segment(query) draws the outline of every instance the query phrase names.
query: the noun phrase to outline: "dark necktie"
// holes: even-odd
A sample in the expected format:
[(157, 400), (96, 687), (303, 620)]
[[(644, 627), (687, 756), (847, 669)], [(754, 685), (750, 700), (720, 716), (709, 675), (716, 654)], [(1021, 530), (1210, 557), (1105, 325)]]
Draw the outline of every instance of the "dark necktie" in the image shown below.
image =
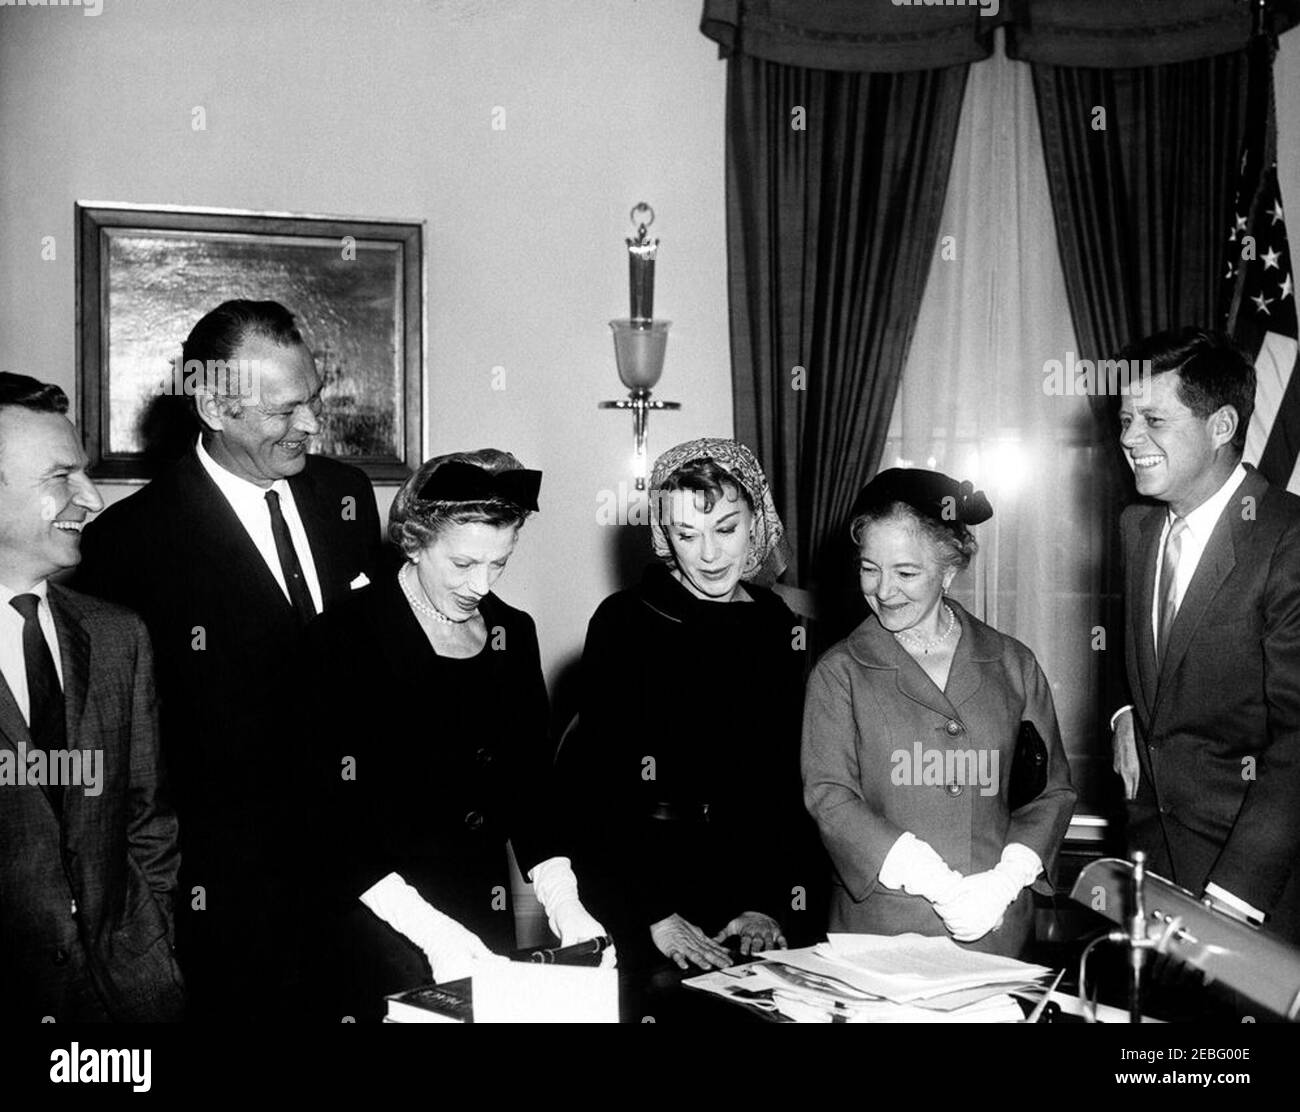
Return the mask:
[(288, 528), (280, 507), (279, 495), (273, 490), (268, 490), (265, 497), (269, 508), (273, 535), (282, 571), (292, 604), (300, 619), (304, 624), (316, 616), (316, 609)]
[[(39, 597), (29, 593), (15, 596), (9, 603), (23, 618), (23, 651), (29, 698), (29, 729), (34, 745), (48, 752), (67, 748), (66, 723), (64, 698), (55, 663), (38, 617)], [(55, 785), (46, 789), (57, 810), (61, 801), (61, 789)]]
[(1165, 542), (1159, 588), (1160, 605), (1157, 647), (1157, 660), (1162, 663), (1166, 654), (1172, 626), (1177, 614), (1177, 569), (1187, 526), (1185, 519), (1174, 517)]

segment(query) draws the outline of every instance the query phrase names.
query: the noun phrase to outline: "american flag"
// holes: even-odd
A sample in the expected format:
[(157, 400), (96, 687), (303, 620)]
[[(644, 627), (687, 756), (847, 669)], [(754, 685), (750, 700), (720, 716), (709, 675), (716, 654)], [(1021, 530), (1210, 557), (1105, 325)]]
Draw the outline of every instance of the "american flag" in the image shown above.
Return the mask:
[(1255, 465), (1270, 483), (1300, 494), (1300, 376), (1297, 372), (1298, 333), (1292, 269), (1276, 166), (1276, 137), (1272, 69), (1275, 41), (1261, 34), (1251, 49), (1247, 128), (1239, 165), (1240, 174), (1228, 244), (1224, 294), (1227, 307), (1227, 329), (1254, 358), (1257, 380), (1255, 409), (1247, 434), (1244, 461)]

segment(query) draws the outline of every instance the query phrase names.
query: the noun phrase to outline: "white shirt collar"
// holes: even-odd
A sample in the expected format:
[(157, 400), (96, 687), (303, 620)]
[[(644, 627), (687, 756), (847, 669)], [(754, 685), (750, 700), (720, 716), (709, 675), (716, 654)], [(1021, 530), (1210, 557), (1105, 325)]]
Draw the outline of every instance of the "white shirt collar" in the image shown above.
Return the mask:
[[(1184, 519), (1188, 530), (1197, 540), (1207, 541), (1228, 502), (1239, 485), (1246, 478), (1247, 472), (1245, 467), (1240, 461), (1219, 489), (1201, 504), (1187, 514)], [(1172, 510), (1169, 517), (1172, 521)]]
[(207, 451), (200, 435), (197, 445), (197, 453), (200, 463), (232, 505), (245, 507), (258, 506), (264, 510), (267, 490), (275, 490), (283, 500), (288, 488), (287, 479), (278, 479), (269, 487), (262, 487), (230, 471), (215, 461)]
[(28, 591), (20, 592), (14, 590), (0, 582), (0, 605), (12, 612), (11, 601), (20, 594), (33, 594), (48, 604), (48, 580), (41, 580)]

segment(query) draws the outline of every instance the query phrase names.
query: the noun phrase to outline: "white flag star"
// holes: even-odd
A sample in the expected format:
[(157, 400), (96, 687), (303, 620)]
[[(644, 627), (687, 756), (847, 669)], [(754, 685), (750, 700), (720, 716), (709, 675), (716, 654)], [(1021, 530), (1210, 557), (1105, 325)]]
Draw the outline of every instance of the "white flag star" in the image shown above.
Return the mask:
[(1283, 209), (1279, 198), (1275, 198), (1275, 202), (1273, 207), (1270, 211), (1273, 218), (1273, 225), (1283, 220)]
[(1252, 299), (1255, 303), (1258, 311), (1264, 315), (1269, 315), (1268, 305), (1274, 300), (1265, 298), (1262, 292), (1256, 295)]
[(1292, 286), (1292, 278), (1289, 273), (1281, 284), (1281, 299), (1285, 299), (1292, 296), (1293, 291)]
[(1278, 260), (1280, 256), (1276, 250), (1270, 249), (1261, 256), (1265, 269), (1272, 268), (1278, 268)]

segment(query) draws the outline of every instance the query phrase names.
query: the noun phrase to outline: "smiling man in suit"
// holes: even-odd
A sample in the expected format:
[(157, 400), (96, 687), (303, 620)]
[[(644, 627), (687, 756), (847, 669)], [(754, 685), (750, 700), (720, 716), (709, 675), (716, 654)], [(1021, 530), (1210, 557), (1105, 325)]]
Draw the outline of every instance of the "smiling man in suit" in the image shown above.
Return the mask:
[(375, 576), (381, 536), (369, 480), (354, 467), (308, 454), (308, 443), (321, 426), (321, 383), (310, 351), (289, 312), (276, 302), (229, 301), (202, 317), (182, 346), (186, 380), (204, 384), (193, 397), (200, 430), (192, 449), (168, 471), (108, 510), (86, 530), (78, 587), (136, 609), (146, 619), (158, 658), (164, 748), (175, 787), (184, 856), (180, 887), (179, 956), (189, 982), (194, 1018), (247, 1020), (267, 1016), (282, 1006), (276, 990), (292, 980), (302, 916), (294, 897), (300, 864), (295, 846), (304, 833), (302, 782), (296, 756), (309, 741), (302, 736), (303, 700), (329, 697), (306, 689), (298, 676), (303, 626), (316, 614)]
[(84, 519), (103, 505), (86, 472), (86, 455), (68, 418), (65, 392), (25, 376), (0, 372), (0, 848), (0, 1021), (154, 1021), (180, 1019), (184, 997), (172, 949), (173, 899), (178, 865), (177, 824), (163, 791), (151, 649), (141, 619), (119, 607), (50, 584), (48, 577), (78, 564)]
[(1254, 403), (1255, 371), (1243, 353), (1221, 334), (1188, 330), (1151, 337), (1125, 352), (1128, 359), (1151, 362), (1146, 387), (1121, 401), (1121, 445), (1133, 463), (1138, 493), (1157, 502), (1127, 507), (1120, 519), (1126, 570), (1126, 662), (1131, 703), (1112, 719), (1115, 767), (1125, 782), (1131, 847), (1146, 851), (1151, 869), (1231, 913), (1296, 943), (1300, 937), (1300, 499), (1274, 487), (1240, 459)]

